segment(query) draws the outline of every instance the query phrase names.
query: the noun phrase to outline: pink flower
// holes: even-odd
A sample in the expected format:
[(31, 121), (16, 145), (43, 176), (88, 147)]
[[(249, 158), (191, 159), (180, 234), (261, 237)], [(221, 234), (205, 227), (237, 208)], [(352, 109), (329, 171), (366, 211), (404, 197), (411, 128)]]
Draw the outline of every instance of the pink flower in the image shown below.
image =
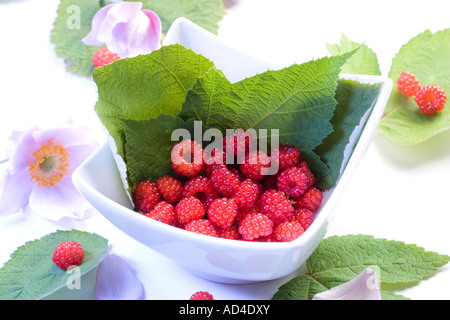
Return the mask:
[(9, 159), (9, 165), (0, 181), (0, 216), (15, 213), (26, 207), (35, 213), (51, 220), (57, 221), (66, 216), (74, 218), (83, 218), (84, 214), (91, 207), (74, 186), (71, 179), (73, 171), (98, 147), (98, 143), (92, 140), (86, 128), (66, 125), (58, 128), (42, 129), (35, 127), (23, 132), (13, 132), (10, 138), (12, 154)]
[(111, 52), (116, 53), (121, 57), (133, 57), (142, 54), (146, 54), (154, 50), (159, 48), (161, 37), (161, 23), (160, 19), (156, 13), (147, 9), (141, 10), (142, 6), (142, 2), (120, 2), (122, 3), (111, 4), (104, 7), (96, 13), (92, 21), (92, 28), (90, 33), (82, 40), (85, 44), (97, 46), (105, 44)]

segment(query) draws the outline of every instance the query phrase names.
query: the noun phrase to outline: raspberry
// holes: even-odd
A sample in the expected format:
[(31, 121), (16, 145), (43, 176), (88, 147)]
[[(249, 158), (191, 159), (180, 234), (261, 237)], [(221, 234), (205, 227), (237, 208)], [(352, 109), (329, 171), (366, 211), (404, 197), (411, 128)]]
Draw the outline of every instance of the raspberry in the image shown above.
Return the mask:
[(184, 229), (188, 231), (200, 234), (205, 235), (216, 237), (218, 236), (218, 234), (215, 227), (209, 220), (205, 219), (198, 219), (190, 222), (185, 225)]
[(249, 214), (245, 216), (242, 220), (239, 225), (239, 232), (242, 236), (242, 239), (249, 241), (257, 239), (261, 237), (267, 236), (271, 234), (273, 230), (273, 223), (267, 215), (259, 213), (254, 214)]
[(206, 291), (199, 291), (195, 293), (190, 297), (190, 300), (214, 300), (213, 295)]
[(58, 267), (64, 270), (73, 265), (78, 266), (84, 258), (84, 253), (80, 243), (73, 241), (67, 241), (63, 242), (57, 244), (56, 248), (53, 253), (52, 260)]
[(184, 198), (179, 201), (175, 207), (175, 215), (177, 219), (177, 222), (183, 225), (188, 223), (194, 220), (201, 219), (206, 215), (206, 212), (204, 206), (198, 198), (192, 197), (187, 197), (189, 198)]
[(174, 210), (174, 206), (168, 202), (162, 201), (155, 205), (155, 206), (152, 210), (145, 214), (145, 216), (161, 222), (165, 223), (169, 225), (175, 226), (177, 221)]
[(295, 221), (284, 221), (275, 227), (273, 232), (277, 241), (280, 242), (287, 242), (292, 241), (296, 239), (301, 236), (304, 232), (304, 230), (302, 226), (299, 222)]
[(135, 205), (141, 212), (146, 213), (153, 209), (154, 206), (161, 201), (161, 196), (155, 183), (149, 180), (144, 180), (146, 181), (139, 182), (136, 187), (133, 194), (133, 200)]
[(162, 197), (166, 202), (174, 204), (180, 200), (182, 195), (183, 186), (182, 182), (175, 178), (167, 175), (161, 177), (156, 181), (156, 185), (158, 190)]
[[(297, 165), (300, 161), (301, 155), (301, 153), (299, 149), (293, 146), (285, 145), (281, 145), (273, 150), (272, 151), (272, 155), (278, 153), (279, 172), (284, 171), (284, 170)], [(273, 157), (271, 161), (274, 161)]]
[(443, 109), (445, 105), (446, 101), (446, 96), (445, 92), (441, 87), (437, 86), (425, 86), (417, 92), (415, 100), (418, 105), (421, 112), (426, 115), (433, 115)]
[(208, 218), (215, 226), (223, 228), (227, 228), (232, 226), (238, 210), (238, 207), (236, 203), (233, 199), (224, 198), (220, 198), (214, 200), (211, 204), (208, 210)]
[(261, 212), (265, 214), (276, 224), (280, 223), (287, 220), (291, 220), (294, 210), (294, 208), (291, 203), (284, 194), (279, 191), (273, 189), (264, 192), (261, 196), (259, 200), (259, 208)]
[(94, 67), (100, 67), (104, 65), (109, 64), (119, 59), (120, 59), (119, 55), (115, 53), (113, 53), (107, 48), (102, 48), (94, 53), (93, 56), (92, 61), (94, 65)]
[(176, 174), (186, 177), (191, 178), (199, 174), (204, 167), (203, 154), (203, 150), (201, 145), (194, 140), (186, 139), (174, 145), (174, 146), (171, 152), (171, 164)]
[(235, 218), (234, 225), (238, 227), (241, 220), (242, 221), (244, 217), (245, 218), (246, 215), (251, 214), (260, 213), (260, 211), (257, 205), (256, 204), (251, 207), (243, 207), (238, 209), (237, 215)]
[(256, 182), (251, 179), (247, 179), (242, 181), (237, 189), (237, 190), (233, 196), (233, 198), (239, 208), (244, 207), (249, 207), (253, 206), (258, 198), (260, 190), (259, 186)]
[(419, 82), (416, 78), (414, 74), (405, 71), (401, 73), (401, 74), (397, 80), (397, 89), (408, 97), (410, 97), (415, 96), (418, 91), (419, 89), (420, 91), (421, 86)]
[(230, 226), (232, 227), (222, 228), (216, 228), (218, 235), (218, 237), (226, 239), (237, 240), (239, 240), (241, 236), (235, 226)]
[(243, 175), (250, 179), (257, 180), (262, 180), (265, 176), (269, 174), (270, 162), (270, 157), (266, 153), (262, 151), (257, 150), (251, 152), (247, 155), (246, 155), (244, 163), (240, 164), (239, 168)]
[(303, 208), (299, 208), (294, 211), (294, 215), (293, 216), (295, 221), (299, 222), (302, 226), (305, 231), (307, 230), (314, 220), (314, 213), (311, 211), (307, 209)]
[(316, 178), (312, 171), (311, 170), (307, 162), (305, 161), (301, 161), (298, 165), (297, 167), (301, 169), (302, 171), (306, 173), (309, 180), (309, 185), (312, 186), (316, 183)]
[[(230, 160), (233, 156), (237, 158), (237, 163), (240, 163), (250, 151), (250, 149), (253, 145), (253, 137), (250, 132), (241, 129), (237, 129), (234, 133), (223, 138), (223, 149), (226, 154), (226, 159)], [(227, 164), (233, 164), (229, 161), (224, 163)]]
[(321, 190), (315, 187), (311, 187), (311, 188), (307, 190), (303, 196), (295, 203), (294, 208), (304, 208), (308, 209), (312, 211), (316, 210), (319, 206), (320, 205), (323, 198), (323, 194)]
[(232, 197), (235, 193), (240, 185), (240, 181), (238, 177), (234, 174), (230, 172), (226, 165), (216, 165), (213, 169), (211, 175), (210, 180), (213, 186), (217, 192), (221, 195), (225, 197)]
[(297, 167), (292, 167), (285, 170), (279, 174), (277, 181), (277, 186), (280, 191), (284, 192), (287, 196), (295, 199), (303, 195), (311, 186), (311, 181), (306, 173), (301, 169)]
[(195, 197), (201, 201), (204, 205), (206, 210), (214, 199), (218, 198), (219, 196), (208, 178), (203, 176), (196, 176), (185, 183), (182, 193), (183, 198), (191, 197)]

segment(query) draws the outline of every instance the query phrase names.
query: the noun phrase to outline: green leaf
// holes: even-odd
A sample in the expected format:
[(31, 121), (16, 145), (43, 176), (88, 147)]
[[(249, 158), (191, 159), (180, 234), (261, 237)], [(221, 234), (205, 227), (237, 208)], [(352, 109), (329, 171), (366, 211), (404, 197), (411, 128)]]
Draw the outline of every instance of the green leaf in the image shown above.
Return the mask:
[(377, 56), (375, 52), (365, 44), (360, 44), (356, 42), (350, 41), (343, 33), (339, 44), (327, 44), (327, 48), (329, 52), (333, 55), (338, 55), (359, 48), (359, 49), (344, 65), (342, 69), (343, 73), (353, 74), (374, 75), (381, 75), (380, 69)]
[(161, 114), (156, 119), (142, 120), (121, 119), (125, 129), (126, 143), (125, 148), (128, 161), (127, 164), (129, 191), (131, 195), (138, 182), (148, 179), (155, 181), (160, 177), (164, 175), (171, 175), (174, 173), (171, 167), (170, 159), (173, 146), (178, 140), (173, 141), (171, 137), (173, 132), (177, 129), (185, 129), (192, 133), (192, 122), (186, 123), (180, 118), (172, 115)]
[[(416, 75), (422, 86), (429, 85), (438, 85), (448, 93), (450, 92), (450, 79), (448, 72), (450, 66), (448, 57), (450, 56), (450, 29), (446, 29), (433, 34), (431, 31), (427, 30), (413, 38), (400, 49), (393, 59), (389, 76), (395, 84), (402, 71), (409, 71)], [(423, 115), (419, 110), (413, 98), (409, 98), (404, 95), (394, 87), (386, 107), (384, 115), (379, 124), (379, 130), (389, 138), (395, 142), (402, 145), (414, 145), (425, 141), (438, 133), (450, 129), (450, 109), (448, 100), (442, 111), (432, 116)]]
[(11, 258), (4, 265), (0, 270), (0, 299), (5, 300), (24, 300), (39, 299), (72, 282), (77, 274), (71, 270), (65, 271), (56, 266), (52, 260), (52, 255), (58, 243), (66, 241), (76, 241), (80, 243), (83, 249), (85, 255), (82, 262), (79, 266), (79, 275), (83, 275), (100, 263), (108, 251), (108, 241), (102, 237), (95, 234), (74, 230), (68, 231), (57, 231), (47, 235), (37, 240), (27, 242), (11, 254)]
[[(229, 129), (269, 129), (268, 138), (274, 135), (279, 136), (279, 143), (294, 145), (301, 149), (305, 157), (315, 157), (313, 150), (332, 132), (333, 128), (330, 122), (336, 106), (335, 93), (337, 80), (339, 76), (341, 67), (353, 52), (342, 55), (324, 58), (302, 64), (296, 64), (278, 71), (268, 71), (232, 84), (224, 76), (220, 71), (212, 68), (201, 78), (197, 82), (189, 92), (180, 114), (184, 119), (193, 118), (201, 120), (205, 128)], [(317, 171), (319, 177), (325, 174)], [(323, 167), (316, 167), (312, 169), (319, 170)], [(275, 128), (279, 132), (271, 132)]]
[(180, 45), (165, 46), (147, 55), (143, 55), (129, 59), (122, 59), (108, 65), (95, 69), (94, 80), (97, 84), (99, 97), (95, 109), (100, 119), (114, 139), (118, 149), (118, 154), (125, 158), (123, 147), (125, 142), (122, 119), (146, 120), (155, 118), (161, 113), (177, 115), (180, 111), (188, 90), (193, 86), (197, 79), (213, 66), (212, 62), (204, 57), (193, 52)]
[(323, 142), (314, 150), (328, 166), (329, 172), (321, 176), (318, 186), (323, 189), (328, 189), (332, 187), (340, 176), (342, 166), (346, 164), (344, 162), (345, 150), (355, 129), (360, 123), (362, 118), (374, 104), (380, 91), (381, 85), (362, 84), (356, 81), (340, 79), (336, 91), (335, 98), (338, 102), (331, 122), (333, 126), (333, 132), (325, 138)]
[(55, 44), (55, 52), (58, 57), (64, 58), (66, 65), (67, 71), (86, 77), (91, 77), (94, 67), (92, 63), (92, 57), (95, 51), (99, 50), (102, 47), (92, 46), (88, 46), (80, 41), (90, 32), (92, 19), (97, 11), (101, 8), (97, 0), (80, 0), (76, 2), (69, 0), (61, 0), (57, 10), (57, 16), (54, 23), (50, 38), (52, 43)]
[[(450, 257), (429, 251), (415, 245), (402, 242), (376, 238), (366, 235), (348, 235), (346, 236), (332, 236), (323, 240), (306, 262), (307, 274), (296, 277), (280, 287), (272, 299), (310, 299), (316, 294), (349, 281), (361, 273), (364, 269), (369, 267), (380, 270), (379, 279), (381, 284), (413, 284), (432, 275), (441, 267), (450, 262)], [(403, 299), (403, 297), (387, 291), (382, 293), (382, 297), (386, 299)]]
[(196, 1), (188, 0), (142, 0), (143, 8), (151, 10), (157, 13), (161, 20), (162, 26), (162, 32), (166, 33), (175, 19), (179, 17), (184, 17), (192, 21), (210, 32), (217, 34), (219, 27), (219, 22), (225, 14), (225, 9), (221, 0), (194, 0)]

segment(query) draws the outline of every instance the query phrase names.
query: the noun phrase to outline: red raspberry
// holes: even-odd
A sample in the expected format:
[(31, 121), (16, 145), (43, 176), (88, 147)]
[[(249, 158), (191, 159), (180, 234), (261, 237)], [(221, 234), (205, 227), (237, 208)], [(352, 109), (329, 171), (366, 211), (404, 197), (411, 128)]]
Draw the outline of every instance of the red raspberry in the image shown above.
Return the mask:
[(299, 222), (295, 221), (286, 221), (279, 224), (275, 227), (273, 232), (277, 241), (280, 242), (287, 242), (292, 241), (296, 239), (301, 236), (304, 232), (304, 230), (302, 226)]
[(238, 231), (238, 229), (234, 226), (230, 226), (232, 227), (224, 228), (216, 228), (218, 235), (218, 237), (226, 239), (237, 240), (239, 240), (241, 236)]
[[(234, 133), (223, 138), (223, 149), (226, 153), (226, 157), (228, 160), (233, 158), (233, 157), (237, 157), (237, 163), (242, 162), (245, 158), (246, 154), (248, 154), (253, 146), (253, 140), (254, 140), (252, 135), (249, 131), (245, 131), (241, 129), (237, 129)], [(229, 161), (224, 164), (233, 164)], [(233, 162), (234, 164), (234, 158)]]
[(233, 199), (223, 198), (218, 198), (213, 201), (210, 206), (208, 210), (208, 219), (216, 226), (222, 228), (227, 228), (232, 226), (235, 218), (237, 215), (238, 207), (236, 203)]
[(209, 220), (205, 219), (199, 219), (191, 221), (184, 226), (184, 230), (200, 234), (205, 235), (216, 237), (218, 236), (218, 234), (215, 227)]
[(171, 152), (171, 164), (176, 174), (186, 177), (191, 178), (199, 174), (204, 167), (203, 154), (203, 149), (201, 145), (193, 140), (187, 139), (175, 144)]
[(242, 221), (245, 216), (249, 214), (261, 213), (260, 212), (260, 211), (257, 205), (258, 204), (256, 204), (251, 207), (243, 207), (238, 209), (238, 212), (236, 217), (235, 218), (234, 224), (237, 228), (239, 225), (240, 221)]
[(213, 295), (206, 291), (199, 291), (195, 293), (190, 297), (190, 300), (214, 300)]
[[(301, 151), (297, 148), (293, 146), (285, 145), (281, 145), (273, 150), (272, 151), (272, 155), (276, 155), (278, 153), (279, 172), (284, 171), (284, 170), (297, 165), (300, 161), (301, 155)], [(272, 156), (272, 161), (274, 161), (273, 157)]]
[(189, 198), (184, 198), (179, 201), (175, 207), (175, 214), (178, 223), (183, 225), (195, 220), (199, 219), (203, 219), (206, 213), (204, 206), (198, 198), (192, 197), (187, 197)]
[(181, 198), (183, 187), (182, 182), (175, 178), (167, 175), (161, 177), (156, 181), (156, 185), (158, 190), (162, 197), (165, 201), (173, 204), (179, 201)]
[(107, 48), (102, 48), (94, 53), (93, 56), (92, 61), (94, 65), (94, 67), (100, 67), (104, 65), (109, 64), (119, 59), (120, 59), (119, 55), (115, 53), (113, 53)]
[(82, 248), (81, 244), (75, 241), (68, 241), (62, 242), (57, 244), (56, 248), (53, 253), (52, 260), (58, 267), (64, 270), (73, 265), (76, 266), (80, 264), (84, 257), (84, 252)]
[(249, 207), (253, 206), (256, 202), (258, 198), (260, 191), (260, 187), (256, 182), (251, 179), (247, 179), (242, 181), (237, 189), (236, 193), (233, 196), (234, 201), (235, 199), (237, 205), (239, 208), (244, 207)]
[(417, 92), (415, 100), (418, 105), (421, 112), (426, 115), (433, 115), (438, 112), (439, 112), (444, 108), (446, 101), (446, 96), (445, 92), (441, 87), (437, 86), (425, 86)]
[(210, 156), (207, 151), (208, 150), (204, 150), (204, 151), (205, 173), (209, 178), (211, 174), (214, 167), (214, 166), (219, 165), (226, 164), (226, 155), (224, 151), (214, 148), (211, 152)]
[(418, 91), (419, 89), (420, 91), (421, 86), (419, 82), (416, 78), (414, 74), (405, 71), (401, 73), (401, 74), (397, 80), (397, 89), (408, 97), (410, 97), (415, 96)]
[(311, 182), (307, 174), (301, 169), (297, 167), (292, 167), (285, 170), (279, 174), (277, 181), (277, 186), (280, 191), (284, 192), (287, 196), (295, 199), (303, 195), (311, 186)]
[(311, 188), (307, 190), (303, 196), (295, 203), (294, 208), (305, 208), (314, 211), (319, 207), (323, 198), (323, 194), (321, 190), (315, 187), (311, 187)]
[(263, 192), (259, 200), (259, 208), (261, 212), (265, 214), (276, 224), (280, 223), (287, 220), (291, 220), (294, 210), (294, 208), (291, 203), (284, 194), (279, 191), (273, 189)]
[(267, 236), (271, 234), (273, 230), (273, 222), (267, 215), (259, 213), (254, 214), (249, 214), (245, 216), (242, 220), (239, 225), (239, 229), (238, 230), (241, 235), (243, 240), (253, 240), (262, 237)]
[(257, 150), (251, 152), (247, 155), (246, 155), (244, 163), (240, 164), (239, 168), (243, 175), (250, 179), (257, 180), (262, 180), (265, 176), (269, 174), (270, 162), (270, 157), (266, 153), (262, 151)]
[(297, 167), (307, 174), (309, 181), (309, 185), (312, 186), (316, 183), (316, 178), (306, 161), (301, 161), (298, 165)]
[(294, 220), (300, 223), (305, 231), (307, 230), (314, 220), (314, 213), (311, 211), (307, 209), (303, 208), (299, 208), (294, 211)]
[(156, 184), (149, 180), (144, 180), (146, 181), (139, 182), (134, 191), (133, 196), (133, 200), (135, 205), (141, 212), (146, 213), (153, 209), (154, 206), (161, 201), (161, 195), (158, 190)]
[(167, 202), (163, 201), (161, 201), (149, 212), (144, 215), (157, 221), (162, 222), (169, 225), (175, 226), (177, 221), (174, 210), (174, 206), (171, 204)]
[(235, 193), (240, 185), (240, 181), (238, 177), (234, 174), (230, 172), (226, 165), (216, 165), (213, 169), (211, 175), (210, 180), (213, 186), (217, 192), (221, 195), (225, 197), (232, 197)]
[(182, 193), (183, 198), (191, 197), (195, 197), (201, 201), (204, 205), (206, 210), (214, 199), (218, 198), (219, 196), (208, 178), (203, 176), (196, 176), (185, 183)]

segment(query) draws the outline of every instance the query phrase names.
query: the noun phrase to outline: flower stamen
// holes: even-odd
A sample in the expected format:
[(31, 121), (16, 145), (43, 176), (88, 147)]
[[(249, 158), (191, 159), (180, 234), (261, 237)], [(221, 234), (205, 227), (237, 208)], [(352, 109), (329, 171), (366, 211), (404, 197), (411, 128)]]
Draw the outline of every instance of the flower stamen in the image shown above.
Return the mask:
[(59, 143), (55, 143), (52, 138), (44, 144), (37, 150), (33, 153), (33, 157), (28, 164), (29, 166), (30, 179), (35, 182), (37, 186), (52, 187), (56, 185), (68, 174), (69, 164), (68, 157), (69, 159), (69, 152)]

